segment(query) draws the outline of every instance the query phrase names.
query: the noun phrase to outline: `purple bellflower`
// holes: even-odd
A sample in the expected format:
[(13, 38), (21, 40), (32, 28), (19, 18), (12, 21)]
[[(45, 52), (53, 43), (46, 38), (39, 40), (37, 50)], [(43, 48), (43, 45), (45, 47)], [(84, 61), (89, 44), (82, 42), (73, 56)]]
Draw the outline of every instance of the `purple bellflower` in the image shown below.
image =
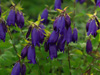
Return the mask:
[(57, 56), (57, 48), (56, 44), (49, 44), (49, 55), (52, 61), (54, 57), (55, 59)]
[(7, 32), (7, 28), (4, 21), (3, 20), (0, 24), (0, 39), (4, 41), (2, 42), (5, 42), (6, 32)]
[(29, 63), (37, 64), (36, 63), (36, 57), (35, 50), (34, 46), (30, 46), (28, 49), (28, 53), (27, 57), (29, 61), (30, 59)]
[(53, 31), (49, 38), (48, 43), (51, 44), (55, 44), (57, 42), (59, 35), (59, 33), (55, 31)]
[(24, 47), (21, 53), (21, 57), (24, 58), (27, 56), (28, 50), (28, 45), (25, 47)]
[(90, 40), (87, 40), (86, 47), (86, 52), (89, 53), (92, 51), (92, 44)]
[(21, 75), (25, 75), (26, 71), (26, 67), (24, 63), (23, 62), (21, 69)]
[(31, 35), (32, 43), (35, 47), (37, 45), (40, 46), (39, 41), (39, 36), (38, 31), (35, 27), (32, 31)]
[(89, 23), (89, 28), (87, 33), (88, 37), (91, 33), (94, 37), (97, 35), (97, 32), (96, 32), (98, 28), (96, 25), (95, 20), (91, 20), (90, 25)]
[(9, 25), (15, 25), (15, 10), (11, 9), (8, 16), (7, 21), (7, 25), (11, 26)]
[(65, 31), (64, 35), (68, 45), (72, 40), (72, 31), (70, 26), (67, 31), (67, 29), (65, 29)]
[(12, 70), (11, 75), (20, 75), (21, 69), (20, 63), (18, 61), (14, 66)]
[(65, 25), (67, 29), (71, 26), (71, 22), (70, 18), (66, 13), (65, 21)]
[(96, 6), (99, 6), (100, 8), (100, 0), (95, 0), (96, 4)]
[(24, 26), (24, 17), (22, 12), (17, 11), (16, 18), (16, 23), (19, 28), (25, 27)]
[(48, 10), (46, 9), (45, 8), (41, 15), (41, 19), (45, 19), (42, 21), (40, 22), (46, 24), (47, 23), (48, 15)]
[(72, 41), (75, 42), (77, 41), (78, 37), (78, 32), (76, 28), (74, 28), (72, 36)]
[(61, 0), (55, 0), (54, 9), (54, 10), (58, 9), (62, 9), (61, 6)]
[(62, 34), (58, 40), (57, 44), (57, 48), (60, 49), (61, 53), (63, 51), (64, 53), (65, 41), (66, 41), (63, 35)]

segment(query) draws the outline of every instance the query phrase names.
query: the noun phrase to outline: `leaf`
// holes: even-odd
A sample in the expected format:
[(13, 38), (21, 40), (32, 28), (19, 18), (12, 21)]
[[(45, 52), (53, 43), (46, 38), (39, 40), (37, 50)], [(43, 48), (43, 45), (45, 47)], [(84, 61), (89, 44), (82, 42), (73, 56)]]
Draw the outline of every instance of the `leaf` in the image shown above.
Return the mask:
[(60, 13), (64, 12), (62, 11), (64, 10), (59, 9), (55, 9)]
[(11, 0), (10, 1), (13, 6), (15, 6), (14, 2)]
[(65, 12), (68, 7), (67, 5), (64, 9)]
[(79, 55), (83, 55), (83, 52), (80, 50), (74, 50), (71, 52)]

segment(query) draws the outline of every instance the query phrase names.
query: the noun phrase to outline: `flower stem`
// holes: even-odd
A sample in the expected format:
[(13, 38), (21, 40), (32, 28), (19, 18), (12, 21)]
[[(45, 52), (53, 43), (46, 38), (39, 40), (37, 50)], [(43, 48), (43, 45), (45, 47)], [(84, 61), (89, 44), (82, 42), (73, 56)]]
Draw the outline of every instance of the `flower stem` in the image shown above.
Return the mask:
[(69, 65), (69, 69), (70, 75), (71, 75), (71, 71), (70, 70), (71, 70), (70, 59), (69, 47), (67, 44), (68, 50), (68, 59)]

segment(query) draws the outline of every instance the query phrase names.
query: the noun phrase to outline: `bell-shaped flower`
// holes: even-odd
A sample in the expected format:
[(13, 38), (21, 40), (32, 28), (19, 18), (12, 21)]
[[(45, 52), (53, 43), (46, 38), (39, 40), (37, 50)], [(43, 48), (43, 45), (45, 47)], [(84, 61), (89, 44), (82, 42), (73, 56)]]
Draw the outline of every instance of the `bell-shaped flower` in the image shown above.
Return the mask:
[(78, 32), (76, 28), (74, 28), (72, 36), (72, 41), (75, 42), (78, 40)]
[(92, 51), (92, 45), (91, 40), (87, 40), (86, 47), (86, 52), (89, 53)]
[(7, 28), (4, 21), (3, 20), (0, 24), (0, 39), (4, 41), (2, 42), (5, 42), (6, 32), (7, 32)]
[(12, 70), (11, 75), (20, 75), (21, 69), (20, 62), (17, 62), (14, 66)]
[(36, 57), (35, 50), (34, 46), (30, 46), (28, 49), (28, 53), (27, 57), (29, 61), (30, 59), (29, 63), (37, 64), (36, 63)]
[(41, 19), (45, 19), (42, 21), (40, 22), (46, 24), (47, 23), (48, 15), (48, 10), (46, 9), (45, 8), (41, 15)]
[(7, 25), (11, 26), (9, 25), (15, 25), (15, 10), (11, 9), (8, 16), (7, 21)]
[(21, 69), (21, 75), (25, 75), (26, 71), (26, 67), (24, 63), (23, 62)]
[(57, 17), (54, 22), (53, 24), (53, 28), (55, 31), (59, 31), (58, 26), (58, 21), (59, 17)]
[(39, 43), (41, 43), (42, 44), (44, 40), (45, 34), (44, 36), (45, 32), (44, 29), (45, 29), (44, 25), (41, 24), (39, 27), (40, 27), (38, 30), (39, 39)]
[(65, 20), (64, 16), (61, 16), (58, 20), (58, 28), (61, 35), (64, 34), (65, 24)]
[(64, 35), (68, 45), (72, 40), (72, 31), (70, 26), (67, 31), (67, 29), (65, 29), (65, 31)]
[(55, 59), (57, 56), (57, 48), (56, 44), (49, 44), (49, 55), (52, 61), (54, 57)]
[(27, 47), (24, 47), (21, 53), (21, 57), (24, 58), (27, 56), (28, 50), (28, 45), (25, 46)]
[(86, 25), (86, 30), (88, 33), (90, 22), (92, 20), (89, 20)]
[(71, 21), (69, 15), (66, 14), (65, 19), (65, 25), (67, 29), (71, 26)]
[(32, 30), (32, 26), (30, 26), (26, 35), (26, 38), (28, 38)]
[(60, 49), (61, 53), (63, 51), (64, 53), (65, 41), (66, 41), (63, 35), (62, 34), (58, 40), (57, 44), (57, 48)]
[(87, 34), (89, 36), (91, 34), (95, 37), (97, 34), (97, 32), (96, 32), (98, 28), (96, 25), (95, 20), (91, 20)]
[(55, 31), (53, 31), (49, 38), (48, 43), (51, 44), (55, 44), (57, 42), (59, 35), (59, 33)]
[(31, 35), (32, 43), (35, 47), (37, 45), (40, 46), (39, 41), (39, 36), (38, 31), (35, 27), (32, 31)]
[(16, 18), (16, 23), (19, 28), (25, 27), (24, 26), (24, 17), (22, 12), (17, 11)]
[(54, 10), (58, 9), (62, 9), (61, 6), (61, 0), (55, 0), (54, 9)]

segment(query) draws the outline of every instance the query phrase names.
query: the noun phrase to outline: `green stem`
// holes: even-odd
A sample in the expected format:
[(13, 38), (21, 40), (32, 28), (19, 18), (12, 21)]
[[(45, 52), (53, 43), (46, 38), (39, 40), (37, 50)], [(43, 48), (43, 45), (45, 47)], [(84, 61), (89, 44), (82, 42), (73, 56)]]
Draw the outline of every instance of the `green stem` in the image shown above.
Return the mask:
[(68, 50), (68, 56), (69, 68), (70, 75), (71, 75), (71, 70), (70, 72), (71, 68), (70, 59), (69, 47), (67, 44)]

